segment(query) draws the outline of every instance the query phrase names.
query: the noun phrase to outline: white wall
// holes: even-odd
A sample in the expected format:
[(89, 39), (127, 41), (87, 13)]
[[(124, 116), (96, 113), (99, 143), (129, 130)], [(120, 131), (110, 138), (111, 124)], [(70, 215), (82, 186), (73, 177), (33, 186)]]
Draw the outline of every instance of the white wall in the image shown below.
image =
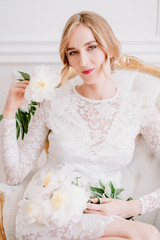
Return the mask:
[[(58, 50), (59, 42), (63, 27), (67, 19), (73, 14), (80, 11), (85, 10), (95, 11), (103, 16), (107, 19), (118, 38), (121, 40), (122, 46), (122, 52), (139, 57), (149, 62), (156, 64), (160, 66), (160, 0), (100, 0), (96, 1), (92, 0), (83, 0), (79, 1), (73, 0), (26, 0), (0, 0), (0, 76), (0, 113), (2, 112), (9, 87), (12, 81), (16, 80), (16, 71), (19, 70), (29, 72), (39, 63), (50, 64), (54, 65), (54, 67), (60, 69), (61, 65)], [(3, 170), (0, 162), (0, 181), (4, 178)], [(1, 163), (1, 154), (0, 156), (0, 161)]]

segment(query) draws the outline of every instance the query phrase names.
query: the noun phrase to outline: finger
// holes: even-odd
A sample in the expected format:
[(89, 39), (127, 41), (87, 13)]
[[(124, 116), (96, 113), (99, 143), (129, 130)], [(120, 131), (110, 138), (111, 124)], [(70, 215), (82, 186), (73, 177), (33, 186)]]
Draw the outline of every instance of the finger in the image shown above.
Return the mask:
[(112, 201), (112, 199), (108, 198), (93, 198), (95, 199), (91, 199), (89, 200), (95, 204), (98, 203), (98, 199), (100, 202), (100, 204), (107, 203)]
[[(91, 201), (91, 202), (95, 204), (97, 203), (98, 204), (102, 203), (101, 202), (101, 199), (103, 198), (94, 198), (89, 200)], [(99, 203), (99, 202), (100, 202), (101, 203)]]
[(10, 92), (15, 93), (25, 93), (25, 89), (23, 88), (14, 88), (10, 90), (12, 91)]
[[(90, 199), (91, 202), (95, 204), (98, 202), (98, 198), (97, 198)], [(99, 200), (100, 200), (100, 199), (99, 198)]]
[(108, 203), (112, 202), (114, 199), (108, 198), (101, 198), (100, 200), (101, 204)]
[(87, 208), (84, 212), (84, 213), (89, 214), (95, 214), (100, 215), (104, 215), (104, 213), (100, 211), (93, 210), (89, 210)]
[(100, 211), (101, 210), (101, 206), (102, 205), (98, 204), (87, 203), (87, 209), (98, 210)]
[(26, 88), (28, 85), (28, 83), (27, 83), (15, 82), (17, 83), (12, 83), (14, 84), (10, 87), (16, 87), (14, 86), (18, 87), (22, 87)]
[(11, 88), (10, 91), (10, 92), (14, 92), (25, 91), (26, 89), (26, 87), (21, 87), (15, 86)]

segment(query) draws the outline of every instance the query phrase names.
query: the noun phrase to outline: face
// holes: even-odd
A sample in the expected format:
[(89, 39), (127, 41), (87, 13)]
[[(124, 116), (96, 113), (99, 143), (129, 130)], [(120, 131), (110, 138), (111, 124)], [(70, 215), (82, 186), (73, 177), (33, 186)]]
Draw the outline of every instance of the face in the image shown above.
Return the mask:
[(97, 82), (100, 77), (104, 76), (102, 69), (102, 65), (105, 60), (105, 54), (101, 47), (100, 47), (93, 34), (90, 28), (82, 24), (79, 24), (72, 33), (69, 39), (67, 47), (67, 55), (70, 66), (74, 68), (78, 75), (82, 78), (85, 83), (89, 84), (93, 84)]

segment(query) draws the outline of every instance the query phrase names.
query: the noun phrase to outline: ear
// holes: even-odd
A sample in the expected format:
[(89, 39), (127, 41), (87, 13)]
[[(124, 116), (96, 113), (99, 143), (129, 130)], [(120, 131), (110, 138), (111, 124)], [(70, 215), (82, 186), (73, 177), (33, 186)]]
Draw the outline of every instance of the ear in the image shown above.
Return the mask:
[(111, 51), (108, 50), (106, 56), (106, 58), (107, 62), (109, 58), (110, 59), (114, 58), (114, 57)]
[(109, 58), (114, 58), (114, 55), (112, 51), (110, 51), (112, 50), (107, 48), (108, 59)]
[(110, 61), (113, 57), (114, 59), (113, 55), (110, 55), (110, 53), (107, 53), (106, 58), (106, 62)]

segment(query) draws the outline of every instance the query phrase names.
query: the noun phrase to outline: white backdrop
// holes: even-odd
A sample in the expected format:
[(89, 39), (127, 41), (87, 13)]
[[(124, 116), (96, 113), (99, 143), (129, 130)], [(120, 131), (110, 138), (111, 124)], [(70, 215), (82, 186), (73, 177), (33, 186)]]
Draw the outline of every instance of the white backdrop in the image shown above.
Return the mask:
[[(0, 0), (0, 87), (0, 113), (2, 112), (10, 84), (16, 79), (16, 71), (19, 70), (27, 72), (31, 72), (36, 64), (42, 63), (54, 65), (54, 68), (60, 69), (61, 67), (60, 59), (58, 53), (59, 42), (63, 27), (67, 19), (73, 14), (80, 11), (85, 10), (95, 11), (105, 17), (108, 21), (115, 33), (122, 43), (122, 52), (127, 54), (136, 56), (149, 62), (160, 66), (160, 0), (103, 0), (93, 1), (95, 0), (83, 0), (79, 1), (73, 0), (19, 0)], [(1, 162), (1, 154), (0, 156), (0, 181), (4, 180), (4, 175)]]

